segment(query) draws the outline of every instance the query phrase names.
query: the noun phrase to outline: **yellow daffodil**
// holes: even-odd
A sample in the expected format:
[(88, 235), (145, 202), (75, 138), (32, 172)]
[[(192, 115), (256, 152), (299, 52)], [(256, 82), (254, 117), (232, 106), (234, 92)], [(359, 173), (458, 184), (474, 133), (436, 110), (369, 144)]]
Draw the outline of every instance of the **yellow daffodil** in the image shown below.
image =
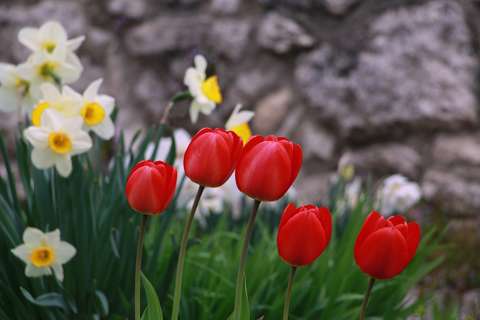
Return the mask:
[(252, 134), (250, 127), (248, 123), (254, 116), (254, 111), (240, 111), (242, 104), (237, 104), (233, 112), (229, 118), (226, 123), (226, 129), (234, 132), (242, 139), (244, 144), (248, 141)]
[(101, 138), (107, 140), (112, 138), (114, 134), (114, 125), (111, 116), (114, 108), (115, 102), (114, 98), (110, 96), (98, 93), (100, 87), (102, 83), (102, 79), (98, 79), (89, 85), (82, 95), (79, 94), (70, 88), (65, 86), (64, 93), (68, 96), (77, 101), (80, 106), (79, 111), (79, 115), (83, 118), (84, 124), (84, 128), (86, 131), (91, 130)]
[(73, 90), (64, 85), (62, 92), (53, 84), (45, 83), (40, 86), (41, 98), (32, 108), (31, 119), (33, 125), (39, 127), (41, 124), (41, 119), (45, 110), (49, 109), (53, 109), (66, 117), (78, 116), (81, 101), (70, 94)]
[(24, 243), (11, 250), (13, 254), (26, 263), (25, 274), (28, 277), (38, 277), (54, 273), (56, 278), (60, 281), (63, 281), (64, 275), (62, 265), (68, 262), (76, 253), (76, 249), (70, 244), (60, 239), (60, 231), (57, 229), (51, 232), (45, 233), (38, 229), (29, 227), (24, 230), (23, 239)]
[(202, 113), (207, 115), (211, 113), (217, 104), (221, 103), (223, 99), (219, 85), (217, 76), (213, 75), (207, 78), (206, 72), (207, 66), (207, 61), (201, 54), (194, 57), (194, 66), (187, 69), (184, 79), (184, 83), (188, 88), (190, 93), (193, 97), (190, 109), (190, 116), (193, 123), (197, 121), (199, 113)]
[(83, 120), (80, 116), (66, 118), (59, 113), (54, 109), (49, 108), (42, 113), (40, 127), (32, 126), (23, 131), (25, 138), (34, 146), (31, 155), (32, 162), (38, 169), (46, 169), (55, 166), (58, 172), (61, 176), (66, 177), (70, 175), (72, 168), (71, 157), (78, 154), (88, 151), (92, 145), (91, 137), (82, 129)]

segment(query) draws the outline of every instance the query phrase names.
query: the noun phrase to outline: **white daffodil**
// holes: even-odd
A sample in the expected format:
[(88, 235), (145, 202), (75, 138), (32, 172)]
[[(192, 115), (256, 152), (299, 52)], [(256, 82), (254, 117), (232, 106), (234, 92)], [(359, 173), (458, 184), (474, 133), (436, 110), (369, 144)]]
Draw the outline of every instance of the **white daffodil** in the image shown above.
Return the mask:
[(64, 86), (62, 92), (54, 85), (50, 83), (44, 83), (40, 86), (41, 98), (34, 106), (31, 113), (31, 120), (33, 125), (38, 127), (40, 126), (43, 113), (48, 109), (54, 109), (65, 117), (71, 117), (78, 116), (81, 101), (77, 97), (70, 94), (71, 89), (65, 86)]
[(207, 66), (207, 61), (201, 54), (194, 57), (194, 66), (187, 69), (184, 79), (184, 83), (188, 88), (190, 93), (193, 97), (190, 109), (190, 116), (193, 123), (197, 121), (199, 113), (202, 113), (208, 115), (213, 111), (216, 105), (222, 102), (222, 96), (218, 81), (218, 77), (214, 75), (207, 78), (206, 72)]
[(18, 35), (19, 42), (34, 52), (41, 51), (48, 53), (52, 53), (59, 48), (64, 47), (72, 53), (79, 48), (85, 38), (84, 36), (77, 37), (69, 40), (66, 32), (62, 25), (55, 21), (48, 21), (38, 28), (26, 27), (21, 29)]
[(247, 143), (252, 134), (250, 127), (248, 123), (254, 116), (255, 113), (252, 111), (240, 111), (242, 107), (242, 104), (237, 104), (228, 120), (227, 121), (225, 126), (227, 130), (230, 130), (234, 132), (242, 139), (244, 144)]
[[(183, 157), (186, 150), (191, 140), (191, 136), (186, 130), (179, 128), (181, 129), (175, 129), (173, 133), (175, 142), (176, 156), (174, 163), (174, 166), (178, 167), (180, 171), (183, 170)], [(165, 137), (160, 139), (157, 151), (154, 157), (153, 154), (155, 145), (153, 143), (149, 143), (145, 152), (147, 158), (151, 158), (157, 160), (165, 160), (167, 157), (171, 147), (172, 142), (170, 137)]]
[(46, 82), (58, 84), (68, 84), (76, 81), (80, 76), (83, 68), (77, 56), (72, 54), (67, 54), (67, 48), (63, 47), (58, 47), (51, 53), (43, 51), (37, 51), (30, 56), (25, 63), (18, 65), (17, 69), (18, 73), (21, 77), (30, 81), (30, 90), (33, 97), (37, 99), (40, 95), (40, 85)]
[(90, 84), (84, 92), (82, 96), (68, 86), (64, 87), (64, 93), (74, 99), (80, 101), (79, 115), (83, 118), (84, 125), (84, 129), (91, 130), (101, 138), (105, 140), (111, 139), (114, 134), (114, 125), (111, 116), (114, 108), (115, 102), (114, 98), (110, 96), (97, 93), (102, 83), (102, 79), (98, 79)]
[(19, 108), (23, 110), (29, 110), (32, 106), (34, 102), (30, 94), (30, 81), (20, 76), (15, 65), (0, 63), (0, 111), (10, 112), (15, 111)]
[(66, 177), (70, 175), (72, 168), (71, 157), (78, 154), (85, 152), (91, 148), (92, 142), (90, 136), (82, 128), (83, 121), (81, 117), (74, 117), (66, 118), (53, 109), (48, 109), (42, 114), (40, 127), (32, 126), (24, 130), (24, 136), (33, 146), (31, 157), (33, 164), (40, 169), (46, 169), (55, 166), (61, 176)]
[(379, 205), (381, 209), (381, 213), (385, 215), (390, 215), (399, 212), (403, 212), (409, 209), (421, 199), (422, 194), (419, 186), (417, 183), (409, 181), (405, 176), (397, 174), (391, 176), (384, 180), (382, 187), (379, 191), (378, 198)]
[(62, 265), (71, 260), (76, 253), (76, 249), (70, 244), (60, 239), (60, 231), (57, 229), (51, 232), (45, 233), (38, 229), (29, 227), (23, 232), (23, 239), (24, 243), (11, 250), (13, 254), (26, 263), (25, 274), (28, 277), (38, 277), (46, 275), (52, 275), (52, 270), (59, 281), (63, 281), (64, 275)]

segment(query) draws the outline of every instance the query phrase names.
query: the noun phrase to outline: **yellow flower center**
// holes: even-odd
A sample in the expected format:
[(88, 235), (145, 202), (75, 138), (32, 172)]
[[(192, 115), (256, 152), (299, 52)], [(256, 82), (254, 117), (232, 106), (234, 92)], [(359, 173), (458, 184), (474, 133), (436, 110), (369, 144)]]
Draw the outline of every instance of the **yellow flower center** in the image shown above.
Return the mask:
[(51, 41), (45, 41), (42, 45), (43, 49), (45, 49), (48, 53), (52, 53), (55, 50), (56, 46), (55, 42)]
[(346, 180), (348, 181), (352, 179), (355, 173), (355, 169), (353, 165), (352, 164), (348, 164), (341, 168), (340, 173), (341, 177)]
[(58, 66), (57, 62), (47, 61), (38, 66), (38, 67), (37, 71), (39, 76), (46, 80), (54, 79), (56, 77), (55, 72), (55, 71)]
[(69, 153), (72, 149), (72, 143), (70, 138), (66, 133), (60, 132), (53, 132), (49, 134), (48, 140), (48, 144), (51, 150), (58, 154), (65, 154)]
[(32, 124), (35, 126), (39, 127), (41, 124), (41, 117), (43, 113), (46, 109), (50, 107), (49, 103), (45, 102), (39, 102), (34, 108), (32, 112)]
[(252, 133), (249, 125), (247, 124), (249, 123), (244, 123), (231, 128), (231, 131), (235, 132), (242, 140), (244, 144), (246, 144), (251, 136), (252, 136)]
[(53, 248), (45, 245), (46, 246), (40, 246), (34, 249), (33, 250), (30, 256), (31, 263), (36, 267), (48, 267), (52, 265), (55, 261), (56, 257), (55, 252)]
[(212, 76), (203, 81), (201, 85), (201, 89), (205, 96), (210, 100), (218, 104), (222, 102), (222, 96), (220, 88), (218, 82), (218, 77), (216, 76)]
[(30, 85), (28, 81), (19, 77), (15, 79), (15, 86), (18, 91), (19, 93), (20, 91), (21, 96), (23, 96), (27, 94), (29, 89), (29, 85)]
[(101, 123), (105, 117), (105, 111), (103, 107), (98, 103), (94, 102), (90, 102), (90, 103), (85, 104), (80, 111), (81, 115), (83, 118), (85, 123), (89, 126), (93, 126), (97, 125)]

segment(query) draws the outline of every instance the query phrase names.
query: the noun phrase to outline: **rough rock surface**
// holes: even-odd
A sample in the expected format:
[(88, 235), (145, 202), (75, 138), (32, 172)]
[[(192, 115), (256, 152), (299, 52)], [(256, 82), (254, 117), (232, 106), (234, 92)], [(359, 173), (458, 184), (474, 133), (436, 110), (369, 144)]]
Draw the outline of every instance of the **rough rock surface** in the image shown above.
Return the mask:
[[(15, 63), (23, 61), (28, 53), (15, 39), (20, 27), (38, 25), (49, 19), (60, 20), (71, 36), (84, 34), (88, 37), (79, 52), (86, 71), (75, 87), (83, 90), (89, 82), (100, 77), (104, 79), (103, 90), (116, 98), (119, 111), (118, 126), (130, 132), (158, 121), (166, 102), (174, 93), (184, 89), (182, 76), (196, 53), (204, 53), (211, 64), (209, 70), (218, 74), (226, 101), (209, 117), (201, 116), (198, 124), (192, 126), (188, 120), (188, 102), (177, 105), (172, 113), (172, 123), (194, 131), (203, 126), (222, 126), (236, 103), (242, 103), (246, 109), (256, 109), (257, 115), (253, 122), (254, 133), (285, 135), (304, 145), (305, 160), (298, 186), (301, 194), (305, 189), (306, 200), (317, 201), (325, 194), (329, 178), (342, 155), (351, 157), (359, 172), (379, 177), (400, 172), (421, 183), (428, 202), (457, 216), (475, 216), (480, 208), (480, 131), (478, 123), (479, 22), (480, 7), (472, 1), (448, 0), (389, 1), (327, 0), (204, 0), (158, 1), (144, 0), (72, 1), (50, 0), (5, 0), (0, 2), (0, 61)], [(1, 131), (10, 131), (16, 116), (0, 115)]]

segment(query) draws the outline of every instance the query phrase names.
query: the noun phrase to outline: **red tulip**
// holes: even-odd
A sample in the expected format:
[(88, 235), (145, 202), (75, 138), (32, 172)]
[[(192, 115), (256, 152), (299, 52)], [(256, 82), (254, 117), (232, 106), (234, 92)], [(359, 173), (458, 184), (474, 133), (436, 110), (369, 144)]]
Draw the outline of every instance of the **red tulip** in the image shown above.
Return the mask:
[(362, 271), (377, 279), (389, 279), (401, 273), (407, 266), (414, 256), (420, 240), (420, 226), (415, 222), (411, 222), (407, 223), (403, 217), (398, 215), (386, 219), (377, 212), (373, 211), (367, 218), (356, 240), (354, 251), (356, 263)]
[(332, 228), (332, 221), (329, 209), (324, 207), (320, 208), (313, 205), (307, 205), (297, 208), (293, 204), (289, 204), (285, 209), (282, 215), (277, 236), (277, 246), (280, 257), (292, 266), (303, 266), (311, 263), (322, 254), (330, 241)]
[(300, 145), (293, 143), (284, 137), (268, 136), (253, 136), (245, 146), (237, 166), (235, 175), (237, 185), (240, 191), (255, 199), (262, 201), (275, 201), (282, 197), (288, 190), (296, 178), (300, 169), (302, 162), (302, 150)]
[(218, 129), (203, 128), (192, 139), (184, 155), (184, 168), (186, 176), (195, 182), (203, 186), (212, 187), (218, 187), (224, 184), (232, 174), (240, 156), (243, 148), (242, 140), (234, 132), (216, 128)]
[(176, 169), (162, 161), (156, 161), (144, 160), (136, 164), (132, 169), (127, 179), (126, 188), (126, 195), (129, 205), (138, 212), (149, 215), (155, 215), (160, 213), (166, 209), (171, 201), (175, 192), (177, 173)]

